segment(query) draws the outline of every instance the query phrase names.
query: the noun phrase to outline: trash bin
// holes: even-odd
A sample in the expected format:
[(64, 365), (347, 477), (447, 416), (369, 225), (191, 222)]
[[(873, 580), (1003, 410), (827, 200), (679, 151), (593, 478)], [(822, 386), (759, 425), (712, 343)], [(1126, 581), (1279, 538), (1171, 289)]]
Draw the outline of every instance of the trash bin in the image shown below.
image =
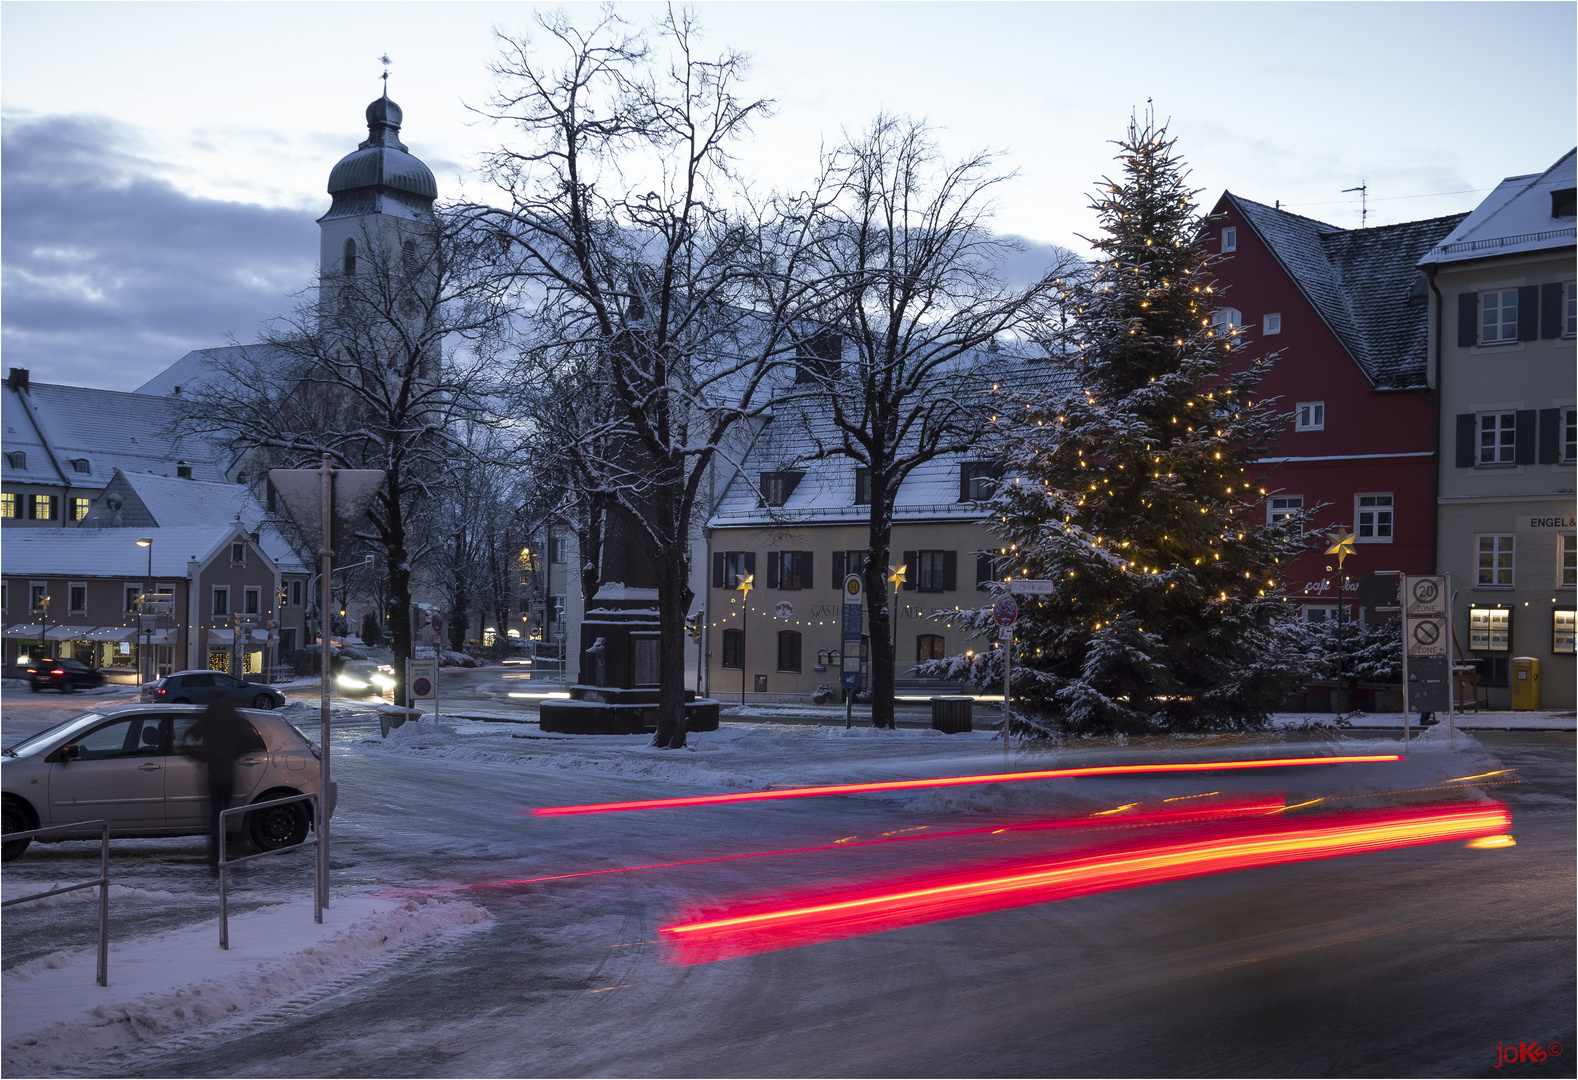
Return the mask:
[(973, 698), (968, 696), (938, 696), (930, 698), (932, 706), (932, 728), (947, 733), (956, 733), (973, 731), (972, 717)]
[(1512, 672), (1511, 695), (1511, 706), (1513, 710), (1537, 710), (1539, 706), (1539, 678), (1540, 662), (1538, 658), (1530, 657), (1514, 657), (1511, 661)]
[(382, 737), (387, 738), (391, 730), (402, 726), (408, 719), (415, 721), (421, 718), (424, 714), (418, 709), (408, 708), (397, 706), (387, 706), (378, 710), (379, 714)]

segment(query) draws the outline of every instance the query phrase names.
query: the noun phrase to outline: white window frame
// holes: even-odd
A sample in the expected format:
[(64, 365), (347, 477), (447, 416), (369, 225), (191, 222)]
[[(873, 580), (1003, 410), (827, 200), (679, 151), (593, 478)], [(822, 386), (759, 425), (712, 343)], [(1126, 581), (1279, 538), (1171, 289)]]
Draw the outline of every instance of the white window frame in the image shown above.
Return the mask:
[(1222, 229), (1221, 236), (1221, 252), (1226, 253), (1236, 251), (1237, 247), (1236, 240), (1236, 235), (1237, 231), (1235, 226), (1227, 226)]
[[(1267, 523), (1272, 526), (1292, 514), (1301, 513), (1304, 509), (1304, 497), (1300, 495), (1277, 495), (1267, 499)], [(1278, 503), (1284, 504), (1279, 507)]]
[(1565, 283), (1564, 292), (1564, 303), (1565, 309), (1562, 320), (1563, 329), (1562, 336), (1569, 338), (1578, 336), (1578, 281), (1570, 281)]
[[(1501, 468), (1516, 464), (1516, 410), (1493, 410), (1475, 413), (1475, 428), (1476, 434), (1475, 453), (1476, 467), (1487, 468)], [(1490, 429), (1497, 437), (1491, 444), (1492, 455), (1489, 461), (1485, 455), (1486, 446), (1485, 437), (1487, 431), (1486, 422), (1493, 419), (1496, 425)]]
[[(1479, 346), (1513, 344), (1518, 341), (1518, 288), (1484, 290), (1479, 293)], [(1496, 317), (1492, 323), (1492, 311)], [(1510, 313), (1510, 324), (1508, 318), (1509, 309)]]
[(1210, 323), (1211, 329), (1220, 330), (1229, 334), (1243, 325), (1242, 311), (1232, 307), (1224, 307), (1213, 312)]
[[(212, 586), (210, 612), (213, 617), (221, 617), (228, 618), (233, 614), (233, 609), (230, 604), (230, 586)], [(219, 610), (220, 596), (224, 596), (224, 611)]]
[(244, 588), (244, 606), (242, 614), (263, 614), (262, 603), (262, 591), (260, 587), (249, 586)]
[(230, 546), (230, 562), (232, 566), (246, 567), (246, 544), (242, 541), (233, 541)]
[[(1310, 625), (1328, 622), (1335, 622), (1339, 605), (1307, 604), (1300, 608), (1300, 620)], [(1311, 617), (1312, 612), (1322, 612), (1321, 618), (1317, 619)]]
[(49, 599), (49, 590), (47, 581), (29, 581), (28, 612), (30, 616), (37, 613), (38, 606), (41, 601)]
[(1469, 649), (1473, 652), (1510, 653), (1511, 609), (1471, 604), (1469, 615)]
[(1567, 406), (1560, 409), (1559, 446), (1559, 459), (1561, 464), (1572, 464), (1578, 461), (1578, 407)]
[(122, 588), (123, 604), (123, 613), (130, 614), (137, 613), (137, 608), (131, 597), (133, 589), (137, 595), (142, 595), (145, 586), (139, 582), (123, 582)]
[(0, 582), (0, 611), (9, 611), (9, 582)]
[[(1505, 533), (1500, 534), (1488, 533), (1475, 535), (1474, 563), (1475, 569), (1475, 588), (1508, 589), (1515, 587), (1516, 549), (1515, 534)], [(1506, 556), (1505, 565), (1502, 564), (1502, 555)]]
[(1325, 405), (1324, 401), (1298, 402), (1295, 412), (1295, 431), (1324, 431)]
[(1578, 532), (1565, 531), (1558, 533), (1557, 554), (1557, 587), (1567, 589), (1578, 588)]
[(1262, 316), (1262, 336), (1280, 335), (1282, 330), (1280, 313), (1267, 313)]
[[(73, 614), (85, 614), (87, 609), (88, 587), (86, 581), (74, 581), (68, 583), (67, 594), (67, 601), (68, 611)], [(72, 594), (74, 590), (79, 588), (83, 590), (83, 606), (79, 608), (71, 605)]]
[[(1393, 493), (1388, 492), (1356, 493), (1354, 503), (1355, 543), (1391, 544), (1395, 535), (1395, 501)], [(1373, 534), (1365, 537), (1366, 515), (1370, 518), (1369, 525)], [(1383, 526), (1386, 532), (1385, 536), (1378, 535)], [(1377, 500), (1366, 506), (1365, 499)]]

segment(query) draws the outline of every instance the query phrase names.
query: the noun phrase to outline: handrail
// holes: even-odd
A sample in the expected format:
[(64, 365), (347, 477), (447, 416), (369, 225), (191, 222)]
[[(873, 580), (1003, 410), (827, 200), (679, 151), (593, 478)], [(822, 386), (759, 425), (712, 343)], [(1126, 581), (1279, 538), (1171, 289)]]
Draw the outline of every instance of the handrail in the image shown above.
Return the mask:
[(109, 822), (103, 818), (20, 832), (3, 833), (5, 841), (34, 838), (45, 834), (97, 826), (101, 831), (101, 854), (100, 877), (95, 881), (52, 889), (46, 892), (4, 901), (0, 906), (5, 907), (64, 893), (97, 886), (100, 890), (99, 903), (99, 929), (97, 959), (97, 986), (107, 987), (109, 853)]
[[(225, 818), (230, 815), (249, 813), (253, 811), (305, 800), (313, 803), (314, 823), (321, 822), (318, 793), (306, 793), (223, 810), (219, 816), (219, 846), (218, 869), (220, 888), (220, 947), (229, 950), (228, 927), (228, 866), (249, 861), (269, 855), (274, 855), (309, 847), (317, 848), (319, 841), (315, 838), (299, 844), (256, 853), (232, 860), (227, 859), (227, 832)], [(321, 860), (314, 858), (314, 893), (315, 923), (322, 923), (322, 901)]]

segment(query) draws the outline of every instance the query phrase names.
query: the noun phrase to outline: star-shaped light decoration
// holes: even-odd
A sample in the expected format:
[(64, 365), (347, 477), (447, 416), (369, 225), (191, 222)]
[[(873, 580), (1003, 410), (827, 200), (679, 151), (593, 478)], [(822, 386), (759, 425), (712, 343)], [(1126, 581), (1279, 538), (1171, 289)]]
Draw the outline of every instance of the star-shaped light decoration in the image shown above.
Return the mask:
[(1329, 555), (1337, 555), (1340, 570), (1346, 557), (1357, 552), (1354, 544), (1355, 535), (1350, 533), (1338, 539), (1341, 533), (1340, 529), (1337, 534), (1331, 534), (1335, 542), (1325, 553)]
[(741, 591), (744, 595), (744, 599), (748, 599), (748, 595), (754, 586), (754, 574), (746, 574), (738, 577), (737, 591)]
[(891, 571), (887, 580), (891, 584), (897, 589), (906, 581), (907, 565), (902, 563), (897, 565), (891, 565), (887, 568)]

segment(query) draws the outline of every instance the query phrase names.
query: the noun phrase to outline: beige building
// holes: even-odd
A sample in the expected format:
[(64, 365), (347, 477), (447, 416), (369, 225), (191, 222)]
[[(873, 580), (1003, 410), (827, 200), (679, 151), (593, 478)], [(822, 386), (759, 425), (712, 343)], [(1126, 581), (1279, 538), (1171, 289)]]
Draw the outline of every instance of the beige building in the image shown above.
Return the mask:
[(1477, 668), (1477, 688), (1466, 681), (1459, 692), (1500, 710), (1528, 702), (1530, 675), (1524, 658), (1538, 662), (1538, 707), (1570, 710), (1575, 706), (1574, 603), (1578, 577), (1578, 523), (1575, 519), (1575, 462), (1578, 458), (1578, 393), (1574, 393), (1578, 359), (1578, 286), (1575, 281), (1575, 154), (1570, 152), (1544, 173), (1508, 178), (1420, 263), (1431, 285), (1432, 371), (1439, 396), (1436, 569), (1451, 576), (1457, 655)]

